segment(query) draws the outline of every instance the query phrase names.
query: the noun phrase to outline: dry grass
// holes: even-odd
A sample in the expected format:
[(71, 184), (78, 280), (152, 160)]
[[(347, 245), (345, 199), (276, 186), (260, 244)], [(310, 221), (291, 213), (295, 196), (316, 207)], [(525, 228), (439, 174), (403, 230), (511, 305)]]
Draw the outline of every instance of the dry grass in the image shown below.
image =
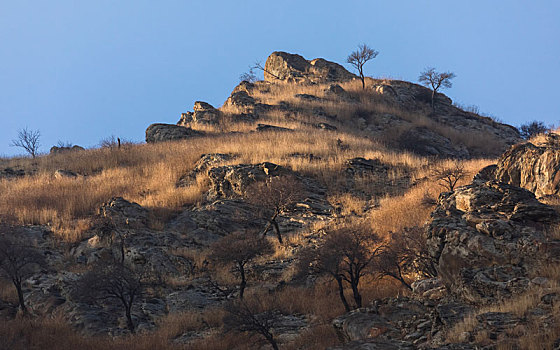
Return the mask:
[[(526, 324), (521, 324), (513, 328), (506, 330), (505, 334), (507, 338), (498, 343), (498, 349), (552, 349), (553, 343), (557, 340), (560, 335), (560, 327), (553, 327), (545, 330), (543, 329), (539, 318), (531, 318), (529, 315), (531, 310), (537, 307), (540, 302), (543, 295), (554, 292), (558, 293), (560, 291), (557, 287), (547, 288), (535, 287), (523, 294), (496, 304), (491, 305), (480, 308), (450, 329), (446, 336), (448, 342), (461, 342), (463, 339), (463, 334), (473, 332), (479, 325), (476, 316), (489, 312), (511, 313), (520, 318), (528, 320)], [(480, 344), (486, 344), (489, 340), (487, 332), (482, 330), (475, 333), (475, 341)], [(555, 304), (551, 314), (556, 318), (560, 313), (560, 307)], [(518, 341), (518, 345), (508, 339), (514, 339)]]

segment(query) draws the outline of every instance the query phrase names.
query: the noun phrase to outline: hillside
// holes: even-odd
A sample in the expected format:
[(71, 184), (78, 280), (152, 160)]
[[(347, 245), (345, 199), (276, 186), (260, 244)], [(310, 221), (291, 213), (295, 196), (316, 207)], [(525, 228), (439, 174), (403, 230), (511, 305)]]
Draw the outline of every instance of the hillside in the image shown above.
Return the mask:
[[(264, 64), (264, 81), (241, 82), (219, 109), (200, 100), (174, 124), (153, 123), (146, 129), (146, 143), (56, 152), (33, 159), (17, 158), (0, 160), (0, 258), (25, 248), (20, 256), (35, 257), (23, 271), (22, 294), (30, 316), (26, 318), (11, 279), (0, 280), (0, 334), (12, 350), (39, 347), (43, 349), (267, 349), (277, 347), (281, 349), (402, 349), (551, 348), (560, 335), (557, 319), (558, 274), (557, 270), (558, 140), (551, 134), (541, 143), (523, 143), (516, 128), (456, 107), (448, 97), (438, 93), (432, 109), (431, 90), (410, 82), (367, 78), (365, 89), (346, 68), (323, 59), (307, 60), (298, 55), (275, 51)], [(110, 285), (120, 290), (97, 296)]]

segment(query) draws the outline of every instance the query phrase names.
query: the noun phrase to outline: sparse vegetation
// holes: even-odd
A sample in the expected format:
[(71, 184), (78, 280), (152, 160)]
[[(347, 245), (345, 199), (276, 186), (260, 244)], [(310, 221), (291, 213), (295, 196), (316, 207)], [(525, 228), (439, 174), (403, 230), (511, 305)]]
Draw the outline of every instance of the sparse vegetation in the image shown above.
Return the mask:
[(11, 141), (10, 146), (22, 148), (30, 155), (34, 158), (38, 155), (39, 150), (40, 146), (40, 139), (41, 135), (39, 130), (32, 130), (27, 128), (19, 130), (17, 138)]
[(541, 134), (543, 134), (547, 133), (550, 129), (549, 127), (545, 126), (545, 124), (541, 121), (532, 121), (532, 122), (521, 125), (519, 129), (521, 137), (522, 137), (527, 140), (537, 136)]
[(239, 275), (240, 282), (239, 285), (239, 298), (243, 299), (245, 288), (247, 284), (246, 271), (246, 265), (258, 256), (272, 254), (272, 245), (265, 239), (260, 237), (254, 232), (236, 232), (228, 235), (215, 242), (210, 248), (211, 254), (209, 258), (220, 264), (229, 265), (233, 265), (235, 270)]
[(365, 77), (363, 71), (363, 66), (369, 61), (377, 57), (379, 52), (371, 48), (365, 44), (359, 45), (357, 50), (352, 52), (347, 58), (347, 63), (348, 63), (358, 70), (359, 75), (362, 83), (362, 88), (365, 89)]
[(35, 273), (37, 268), (44, 266), (45, 262), (44, 256), (35, 248), (33, 247), (31, 242), (15, 234), (14, 229), (7, 227), (2, 227), (0, 234), (0, 277), (5, 277), (11, 281), (17, 292), (19, 307), (23, 314), (27, 316), (28, 312), (25, 302), (23, 287), (23, 282)]
[(434, 101), (437, 93), (441, 88), (451, 88), (452, 84), (451, 80), (457, 76), (451, 72), (439, 72), (435, 71), (435, 68), (427, 67), (421, 74), (418, 79), (420, 83), (431, 88), (432, 92), (431, 99), (431, 103), (432, 109), (435, 109)]

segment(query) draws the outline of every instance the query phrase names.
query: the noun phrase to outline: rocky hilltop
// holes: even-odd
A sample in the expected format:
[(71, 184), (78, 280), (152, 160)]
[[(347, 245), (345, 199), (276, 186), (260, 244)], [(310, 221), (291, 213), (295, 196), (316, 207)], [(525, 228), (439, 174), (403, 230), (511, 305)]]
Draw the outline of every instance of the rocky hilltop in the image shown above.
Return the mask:
[[(542, 142), (522, 142), (516, 128), (458, 108), (444, 94), (437, 94), (433, 109), (430, 89), (410, 82), (367, 78), (366, 87), (341, 65), (321, 59), (308, 60), (298, 55), (275, 51), (266, 61), (263, 81), (240, 82), (221, 107), (199, 101), (174, 124), (154, 123), (146, 129), (146, 144), (111, 145), (97, 149), (57, 150), (35, 159), (10, 159), (0, 172), (0, 339), (12, 349), (28, 349), (38, 344), (45, 349), (312, 349), (552, 349), (560, 344), (558, 255), (560, 251), (558, 195), (560, 147), (556, 134), (541, 137)], [(25, 262), (18, 278), (11, 278), (13, 259)]]
[[(420, 155), (448, 158), (462, 158), (496, 156), (502, 153), (511, 145), (521, 141), (517, 128), (463, 110), (453, 105), (451, 99), (439, 92), (436, 97), (436, 108), (432, 111), (430, 107), (431, 89), (406, 81), (369, 79), (367, 91), (360, 91), (355, 83), (356, 76), (339, 64), (319, 58), (308, 61), (300, 55), (274, 51), (268, 58), (264, 67), (264, 81), (254, 82), (243, 82), (234, 89), (222, 108), (217, 109), (205, 102), (197, 101), (192, 112), (183, 113), (177, 125), (195, 129), (207, 130), (210, 124), (215, 130), (244, 129), (248, 131), (263, 130), (286, 130), (316, 128), (331, 130), (346, 130), (385, 142), (392, 148), (411, 151)], [(154, 125), (146, 130), (146, 142), (168, 139), (187, 138), (197, 134), (190, 132), (178, 132), (174, 126), (168, 124), (169, 138), (154, 137)], [(278, 129), (283, 124), (296, 122), (300, 124), (293, 128)], [(158, 124), (158, 130), (162, 130), (163, 124)]]

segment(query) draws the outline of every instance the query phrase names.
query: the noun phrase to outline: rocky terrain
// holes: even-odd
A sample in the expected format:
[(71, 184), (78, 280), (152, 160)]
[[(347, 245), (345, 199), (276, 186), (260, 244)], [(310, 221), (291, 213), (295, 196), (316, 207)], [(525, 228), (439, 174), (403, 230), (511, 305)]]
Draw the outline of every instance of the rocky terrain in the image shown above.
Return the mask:
[[(241, 82), (219, 109), (200, 100), (174, 124), (153, 123), (146, 129), (146, 144), (116, 146), (87, 150), (77, 147), (53, 147), (51, 154), (35, 159), (4, 159), (0, 165), (1, 208), (0, 265), (6, 273), (9, 256), (22, 246), (42, 256), (21, 268), (24, 311), (9, 277), (0, 284), (0, 333), (11, 349), (40, 348), (223, 349), (456, 349), (552, 349), (559, 344), (558, 299), (559, 212), (557, 203), (560, 144), (553, 133), (539, 144), (522, 141), (516, 128), (455, 107), (449, 97), (438, 93), (432, 110), (429, 89), (410, 82), (367, 78), (366, 90), (344, 66), (321, 59), (308, 60), (298, 55), (274, 51), (265, 62), (263, 81)], [(350, 233), (329, 251), (330, 238)], [(456, 177), (457, 184), (446, 188), (443, 175)], [(346, 266), (358, 266), (359, 273), (346, 275)], [(314, 263), (303, 267), (307, 254), (315, 254)], [(38, 329), (54, 334), (57, 341), (47, 340)]]

